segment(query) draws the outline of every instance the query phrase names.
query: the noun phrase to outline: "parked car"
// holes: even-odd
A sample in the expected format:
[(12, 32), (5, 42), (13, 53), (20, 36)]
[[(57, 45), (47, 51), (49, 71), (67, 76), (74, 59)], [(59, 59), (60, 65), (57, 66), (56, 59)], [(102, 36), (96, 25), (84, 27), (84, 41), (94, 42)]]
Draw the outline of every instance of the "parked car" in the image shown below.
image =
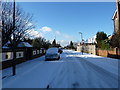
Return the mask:
[(45, 58), (46, 61), (53, 60), (59, 60), (60, 59), (60, 55), (59, 50), (58, 48), (50, 48), (46, 51)]

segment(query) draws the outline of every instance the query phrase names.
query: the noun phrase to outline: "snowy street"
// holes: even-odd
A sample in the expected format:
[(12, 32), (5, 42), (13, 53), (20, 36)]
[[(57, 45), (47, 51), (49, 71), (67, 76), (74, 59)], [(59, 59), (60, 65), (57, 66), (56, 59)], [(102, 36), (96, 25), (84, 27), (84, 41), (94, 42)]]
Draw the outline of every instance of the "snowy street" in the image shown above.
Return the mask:
[(48, 84), (49, 86), (49, 88), (118, 88), (118, 59), (114, 59), (103, 57), (87, 54), (81, 55), (81, 53), (79, 52), (68, 50), (64, 50), (64, 51), (61, 55), (61, 56), (60, 60), (56, 61), (45, 61), (44, 62), (45, 58), (44, 56), (28, 61), (21, 64), (17, 65), (17, 74), (14, 76), (10, 76), (12, 71), (11, 72), (11, 68), (4, 69), (2, 73), (3, 73), (3, 76), (2, 77), (6, 76), (6, 77), (2, 79), (2, 84), (3, 88), (47, 88)]

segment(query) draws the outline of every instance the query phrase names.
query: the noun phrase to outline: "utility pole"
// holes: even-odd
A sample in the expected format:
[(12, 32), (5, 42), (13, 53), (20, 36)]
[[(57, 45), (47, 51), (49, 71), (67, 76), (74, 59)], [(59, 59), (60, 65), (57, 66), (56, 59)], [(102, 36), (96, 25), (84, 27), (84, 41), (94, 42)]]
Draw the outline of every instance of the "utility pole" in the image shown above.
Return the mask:
[[(12, 70), (13, 68), (12, 72), (13, 70), (12, 74), (13, 72), (13, 76), (16, 75), (16, 62), (15, 64), (16, 59), (15, 61), (16, 57), (15, 46), (15, 34), (13, 33), (13, 44), (12, 48), (13, 52), (13, 63), (12, 68), (13, 66)], [(14, 32), (15, 26), (15, 0), (14, 0), (13, 9), (13, 30)]]

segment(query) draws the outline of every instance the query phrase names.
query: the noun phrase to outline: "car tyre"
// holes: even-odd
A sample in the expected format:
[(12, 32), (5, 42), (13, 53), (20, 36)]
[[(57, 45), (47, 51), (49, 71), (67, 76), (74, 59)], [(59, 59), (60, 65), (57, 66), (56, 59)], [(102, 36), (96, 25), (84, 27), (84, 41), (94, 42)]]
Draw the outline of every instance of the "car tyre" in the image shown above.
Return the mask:
[(57, 60), (61, 59), (60, 58), (60, 56), (59, 56)]
[(47, 57), (46, 59), (45, 57), (45, 61), (48, 61)]

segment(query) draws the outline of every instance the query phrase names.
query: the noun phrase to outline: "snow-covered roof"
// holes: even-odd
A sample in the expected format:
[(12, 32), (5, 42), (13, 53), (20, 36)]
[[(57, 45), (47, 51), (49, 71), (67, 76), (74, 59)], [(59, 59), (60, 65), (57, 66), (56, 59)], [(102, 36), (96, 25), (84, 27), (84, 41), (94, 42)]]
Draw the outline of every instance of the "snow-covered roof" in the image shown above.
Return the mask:
[(10, 48), (8, 46), (10, 43), (10, 41), (9, 41), (1, 48)]
[[(20, 42), (18, 45), (18, 47), (32, 47), (32, 45), (31, 45), (27, 42)], [(9, 48), (9, 46), (7, 46), (11, 43), (10, 42), (9, 40), (2, 48)]]
[(96, 43), (96, 35), (94, 36), (93, 37), (86, 40), (86, 43)]
[(114, 20), (115, 17), (117, 13), (117, 11), (116, 9), (112, 18)]
[(10, 47), (4, 46), (1, 48), (8, 48)]
[(18, 45), (18, 47), (32, 47), (32, 45), (31, 45), (27, 42), (20, 42)]

